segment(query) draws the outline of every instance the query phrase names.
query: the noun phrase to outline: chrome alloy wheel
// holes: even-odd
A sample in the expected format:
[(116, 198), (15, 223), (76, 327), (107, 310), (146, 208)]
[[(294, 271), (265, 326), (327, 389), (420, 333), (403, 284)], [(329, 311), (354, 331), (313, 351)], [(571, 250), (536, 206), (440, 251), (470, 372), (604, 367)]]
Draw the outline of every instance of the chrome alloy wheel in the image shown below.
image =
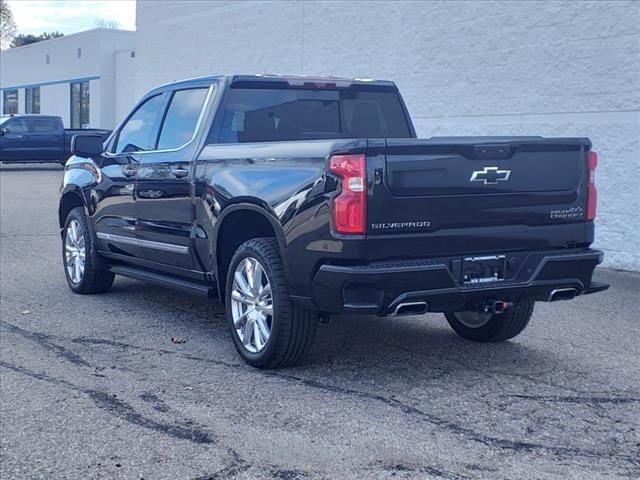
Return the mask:
[(245, 349), (252, 353), (257, 353), (264, 349), (270, 337), (273, 319), (273, 301), (271, 287), (269, 280), (264, 269), (258, 260), (248, 256), (238, 264), (234, 273), (231, 295), (231, 309), (235, 330)]
[(454, 314), (458, 321), (468, 328), (478, 328), (482, 327), (488, 323), (492, 317), (491, 313), (480, 312), (466, 311), (464, 312), (455, 312)]
[(65, 237), (65, 261), (67, 273), (72, 282), (76, 284), (81, 282), (84, 274), (85, 266), (85, 241), (82, 228), (79, 222), (73, 219), (67, 227)]

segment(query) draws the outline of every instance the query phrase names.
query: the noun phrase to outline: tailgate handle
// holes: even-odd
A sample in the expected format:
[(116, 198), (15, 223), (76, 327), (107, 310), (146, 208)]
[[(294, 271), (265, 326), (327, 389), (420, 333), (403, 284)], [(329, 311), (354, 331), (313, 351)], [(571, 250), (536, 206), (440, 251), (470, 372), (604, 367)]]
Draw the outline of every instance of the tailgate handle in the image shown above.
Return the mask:
[(482, 159), (486, 159), (505, 158), (509, 156), (510, 150), (510, 145), (498, 144), (494, 145), (486, 144), (483, 145), (478, 145), (474, 146), (474, 152), (478, 158)]

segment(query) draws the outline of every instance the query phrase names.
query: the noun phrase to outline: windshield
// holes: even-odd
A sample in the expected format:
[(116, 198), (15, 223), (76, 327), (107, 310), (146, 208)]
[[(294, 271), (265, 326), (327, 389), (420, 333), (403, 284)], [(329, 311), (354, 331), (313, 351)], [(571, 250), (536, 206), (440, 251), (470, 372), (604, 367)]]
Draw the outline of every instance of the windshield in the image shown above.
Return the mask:
[(396, 91), (367, 90), (363, 89), (331, 90), (240, 88), (232, 88), (229, 92), (223, 115), (219, 142), (224, 143), (231, 143), (344, 138), (410, 138), (411, 133), (399, 95)]
[(10, 118), (14, 118), (8, 115), (0, 115), (0, 125), (2, 125), (7, 122)]

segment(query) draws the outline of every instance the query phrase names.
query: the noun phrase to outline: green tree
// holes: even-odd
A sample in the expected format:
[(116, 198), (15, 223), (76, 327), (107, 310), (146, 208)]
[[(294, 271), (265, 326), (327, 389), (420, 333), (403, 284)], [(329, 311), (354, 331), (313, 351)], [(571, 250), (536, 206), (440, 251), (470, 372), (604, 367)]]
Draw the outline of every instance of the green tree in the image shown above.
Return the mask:
[(65, 35), (61, 33), (56, 31), (57, 32), (45, 32), (39, 35), (28, 34), (26, 35), (22, 34), (18, 34), (13, 40), (10, 47), (17, 47), (35, 43), (42, 41), (60, 37)]
[(14, 39), (16, 32), (16, 25), (10, 8), (6, 0), (0, 0), (0, 49), (4, 49), (8, 47)]

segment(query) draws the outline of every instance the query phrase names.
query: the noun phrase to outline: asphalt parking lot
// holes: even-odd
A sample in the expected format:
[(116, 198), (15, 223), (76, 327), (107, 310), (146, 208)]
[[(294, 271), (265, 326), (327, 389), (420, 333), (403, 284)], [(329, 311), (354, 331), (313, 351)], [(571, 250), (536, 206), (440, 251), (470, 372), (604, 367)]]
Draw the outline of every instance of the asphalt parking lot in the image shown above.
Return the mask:
[[(62, 172), (59, 166), (3, 166), (0, 170), (1, 209), (0, 476), (3, 480), (28, 478), (221, 479), (437, 479), (640, 478), (640, 274), (601, 270), (596, 279), (612, 283), (610, 291), (569, 302), (538, 304), (531, 324), (521, 336), (505, 344), (481, 345), (459, 339), (439, 314), (390, 320), (374, 317), (337, 317), (329, 324), (322, 324), (310, 359), (297, 368), (268, 372), (254, 370), (241, 362), (227, 333), (220, 306), (195, 297), (118, 277), (111, 294), (78, 297), (67, 288), (61, 265), (57, 213), (57, 192)], [(171, 343), (171, 336), (183, 337), (187, 343)]]

